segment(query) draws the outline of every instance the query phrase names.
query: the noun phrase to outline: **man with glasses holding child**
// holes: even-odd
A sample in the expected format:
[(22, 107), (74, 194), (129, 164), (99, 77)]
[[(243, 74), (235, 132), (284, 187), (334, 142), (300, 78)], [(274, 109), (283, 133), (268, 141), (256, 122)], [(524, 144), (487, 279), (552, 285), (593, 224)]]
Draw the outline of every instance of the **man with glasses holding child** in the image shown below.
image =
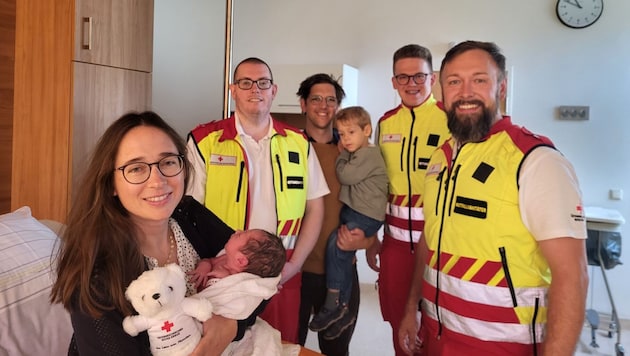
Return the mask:
[(320, 231), (324, 212), (323, 198), (329, 191), (318, 160), (309, 142), (301, 131), (273, 119), (270, 114), (271, 105), (277, 91), (269, 66), (262, 59), (252, 57), (241, 61), (235, 69), (233, 82), (230, 86), (231, 94), (235, 102), (235, 112), (230, 118), (199, 125), (188, 135), (188, 156), (194, 168), (194, 176), (187, 192), (236, 230), (259, 228), (276, 234), (282, 239), (287, 252), (287, 258), (280, 283), (280, 293), (274, 296), (260, 316), (280, 332), (283, 340), (298, 344), (298, 311), (300, 303), (300, 268), (313, 248)]

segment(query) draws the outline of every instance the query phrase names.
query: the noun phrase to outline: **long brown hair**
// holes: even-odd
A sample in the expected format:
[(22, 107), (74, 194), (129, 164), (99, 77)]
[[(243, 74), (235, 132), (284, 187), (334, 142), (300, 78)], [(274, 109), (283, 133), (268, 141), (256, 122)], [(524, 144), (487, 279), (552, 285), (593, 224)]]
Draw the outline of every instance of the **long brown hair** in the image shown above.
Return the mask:
[[(136, 238), (138, 231), (128, 212), (114, 193), (115, 161), (122, 138), (132, 129), (139, 126), (148, 126), (158, 128), (171, 138), (180, 154), (186, 155), (186, 144), (176, 131), (154, 112), (147, 111), (140, 113), (133, 112), (124, 115), (109, 126), (94, 148), (88, 168), (83, 176), (73, 200), (67, 221), (67, 227), (62, 235), (61, 246), (57, 259), (57, 278), (52, 288), (50, 299), (52, 303), (62, 303), (67, 310), (77, 309), (87, 313), (96, 318), (107, 310), (119, 310), (126, 315), (131, 314), (133, 307), (125, 300), (124, 292), (129, 283), (140, 275), (145, 268), (144, 258), (139, 249)], [(189, 182), (191, 164), (184, 158), (185, 188)]]

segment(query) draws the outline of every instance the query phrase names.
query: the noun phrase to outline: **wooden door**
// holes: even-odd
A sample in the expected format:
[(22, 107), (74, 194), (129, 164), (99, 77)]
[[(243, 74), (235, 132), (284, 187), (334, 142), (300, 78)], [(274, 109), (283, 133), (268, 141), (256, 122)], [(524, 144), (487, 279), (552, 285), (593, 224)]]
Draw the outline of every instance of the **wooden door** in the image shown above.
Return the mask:
[(97, 64), (148, 72), (152, 72), (153, 30), (153, 0), (76, 0), (75, 41), (74, 61)]
[(74, 5), (73, 0), (19, 0), (16, 6), (14, 88), (12, 176), (11, 183), (11, 211), (26, 205), (31, 208), (32, 213), (36, 218), (64, 221), (67, 213), (67, 203), (70, 148), (69, 133), (71, 123), (72, 53), (72, 32)]
[(16, 5), (15, 0), (0, 0), (0, 38), (0, 214), (9, 212), (11, 207), (11, 189), (13, 118), (13, 105), (15, 46)]

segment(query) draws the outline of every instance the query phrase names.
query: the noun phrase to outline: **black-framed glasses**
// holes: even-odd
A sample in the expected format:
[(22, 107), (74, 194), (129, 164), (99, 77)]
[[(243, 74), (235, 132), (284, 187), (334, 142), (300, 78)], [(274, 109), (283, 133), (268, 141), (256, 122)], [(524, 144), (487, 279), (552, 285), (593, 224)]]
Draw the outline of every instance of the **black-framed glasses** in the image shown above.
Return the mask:
[(151, 166), (155, 165), (160, 172), (165, 177), (173, 177), (182, 172), (184, 165), (184, 155), (168, 155), (157, 161), (152, 163), (138, 162), (130, 163), (117, 168), (115, 169), (121, 171), (125, 180), (132, 184), (141, 184), (145, 182), (150, 178), (151, 172)]
[(403, 74), (395, 75), (394, 77), (399, 85), (407, 85), (412, 77), (414, 79), (413, 80), (416, 84), (420, 85), (425, 83), (430, 73), (424, 73), (420, 72), (412, 75)]
[(339, 104), (337, 98), (332, 96), (324, 97), (317, 95), (313, 95), (308, 98), (308, 100), (311, 104), (316, 105), (320, 105), (324, 103), (329, 107), (335, 107)]
[(259, 89), (264, 90), (271, 88), (273, 84), (273, 80), (265, 78), (256, 80), (246, 78), (244, 79), (240, 79), (235, 81), (235, 83), (238, 87), (239, 88), (243, 90), (250, 90), (255, 83)]

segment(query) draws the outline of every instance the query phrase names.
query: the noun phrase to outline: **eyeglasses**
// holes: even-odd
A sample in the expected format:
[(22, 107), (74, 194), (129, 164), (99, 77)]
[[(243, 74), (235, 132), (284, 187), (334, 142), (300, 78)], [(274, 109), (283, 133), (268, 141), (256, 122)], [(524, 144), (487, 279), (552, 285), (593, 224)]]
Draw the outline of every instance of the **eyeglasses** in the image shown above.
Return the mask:
[(414, 79), (413, 80), (416, 84), (420, 85), (425, 83), (427, 78), (430, 74), (428, 73), (424, 73), (420, 72), (420, 73), (413, 74), (413, 75), (401, 74), (394, 76), (398, 84), (403, 85), (407, 85), (409, 82), (412, 77)]
[(137, 162), (127, 164), (117, 168), (116, 169), (121, 171), (125, 180), (132, 184), (141, 184), (145, 182), (150, 178), (151, 172), (151, 166), (157, 166), (157, 168), (164, 177), (173, 177), (182, 172), (184, 164), (183, 163), (183, 155), (170, 155), (164, 157), (158, 161), (153, 163)]
[(336, 97), (330, 96), (324, 98), (324, 97), (317, 95), (315, 95), (310, 97), (309, 96), (308, 100), (311, 104), (316, 105), (320, 105), (325, 102), (326, 106), (331, 107), (335, 107), (338, 105), (338, 101)]
[(264, 90), (271, 88), (273, 84), (273, 80), (264, 78), (262, 79), (255, 80), (247, 79), (240, 79), (235, 81), (235, 85), (236, 83), (238, 87), (239, 88), (243, 90), (250, 90), (255, 83), (259, 89)]

